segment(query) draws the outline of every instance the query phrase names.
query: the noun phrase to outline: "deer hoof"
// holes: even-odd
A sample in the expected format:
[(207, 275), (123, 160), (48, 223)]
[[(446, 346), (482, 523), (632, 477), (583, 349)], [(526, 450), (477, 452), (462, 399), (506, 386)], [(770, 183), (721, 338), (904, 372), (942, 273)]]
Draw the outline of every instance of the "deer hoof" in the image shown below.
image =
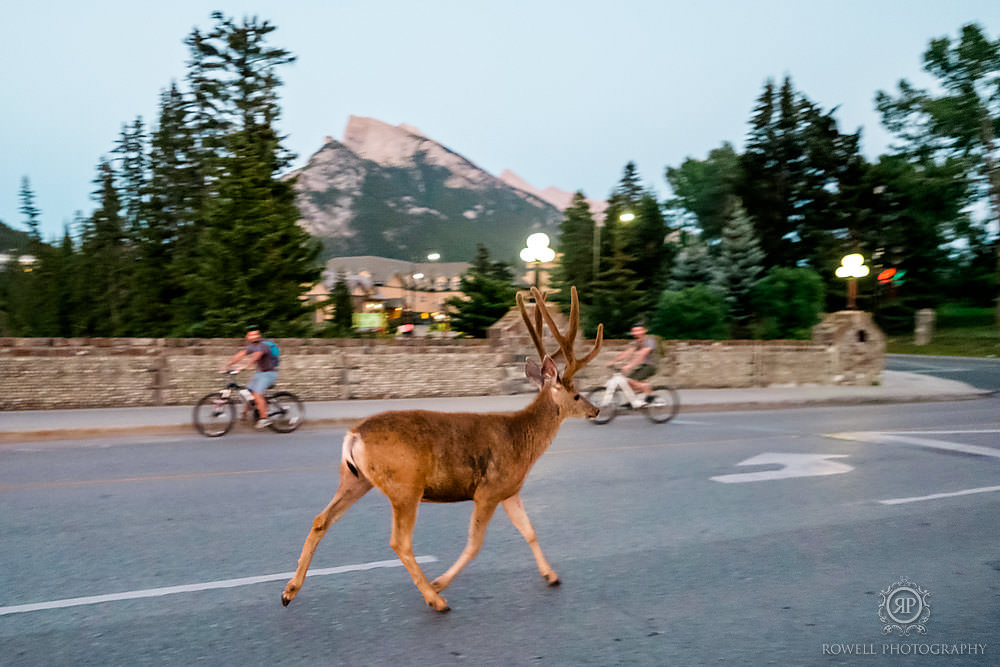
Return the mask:
[(444, 598), (439, 596), (435, 599), (427, 600), (427, 604), (437, 611), (443, 613), (449, 612), (450, 608)]
[(282, 599), (281, 597), (282, 604), (285, 608), (286, 607), (290, 604), (291, 600), (292, 599), (288, 597), (284, 594), (282, 594)]
[(546, 575), (543, 575), (549, 586), (551, 587), (560, 586), (561, 582), (557, 574), (553, 572)]

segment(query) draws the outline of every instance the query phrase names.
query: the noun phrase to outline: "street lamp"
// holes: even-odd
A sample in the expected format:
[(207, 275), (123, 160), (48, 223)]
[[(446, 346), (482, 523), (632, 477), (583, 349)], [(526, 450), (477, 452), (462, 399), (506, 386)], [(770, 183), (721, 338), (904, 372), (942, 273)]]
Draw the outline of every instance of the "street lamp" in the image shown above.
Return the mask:
[(539, 276), (540, 268), (540, 264), (544, 262), (551, 262), (555, 257), (555, 253), (553, 249), (549, 247), (550, 239), (545, 233), (536, 233), (529, 236), (526, 241), (526, 247), (520, 251), (520, 258), (526, 263), (535, 263), (535, 278), (534, 283), (536, 288), (540, 286)]
[(856, 279), (866, 277), (870, 272), (870, 268), (864, 264), (865, 258), (859, 253), (853, 253), (843, 257), (841, 261), (841, 265), (836, 269), (835, 274), (838, 278), (848, 279), (847, 309), (850, 310), (856, 309), (856, 302), (857, 290)]

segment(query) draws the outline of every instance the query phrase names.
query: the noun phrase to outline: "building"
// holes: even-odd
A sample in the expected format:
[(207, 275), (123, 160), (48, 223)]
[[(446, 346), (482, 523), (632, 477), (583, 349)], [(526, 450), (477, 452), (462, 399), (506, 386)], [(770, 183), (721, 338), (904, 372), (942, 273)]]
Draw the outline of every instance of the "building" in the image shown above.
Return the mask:
[(412, 262), (374, 256), (335, 257), (327, 261), (322, 280), (322, 288), (329, 292), (341, 277), (347, 279), (354, 308), (356, 326), (361, 329), (377, 329), (386, 327), (389, 320), (404, 320), (417, 325), (429, 325), (447, 320), (445, 301), (454, 297), (463, 297), (460, 288), (461, 276), (469, 270), (470, 264), (466, 262)]

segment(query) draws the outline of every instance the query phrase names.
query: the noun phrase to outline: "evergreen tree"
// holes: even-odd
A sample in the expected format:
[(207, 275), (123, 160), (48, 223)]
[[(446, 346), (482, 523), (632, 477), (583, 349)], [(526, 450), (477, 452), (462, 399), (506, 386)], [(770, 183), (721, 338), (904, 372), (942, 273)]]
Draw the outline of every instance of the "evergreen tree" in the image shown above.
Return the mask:
[(824, 113), (796, 90), (787, 76), (777, 92), (772, 81), (768, 81), (754, 111), (745, 153), (739, 161), (743, 172), (738, 191), (744, 207), (755, 223), (760, 241), (769, 265), (795, 266), (801, 260), (814, 265), (830, 253), (834, 238), (842, 238), (850, 224), (849, 213), (844, 211), (841, 195), (862, 158), (858, 155), (859, 134), (841, 134), (832, 113)]
[(629, 267), (632, 258), (625, 254), (622, 241), (620, 241), (615, 244), (603, 270), (599, 275), (592, 288), (591, 304), (585, 308), (581, 306), (585, 335), (591, 337), (595, 335), (598, 324), (604, 323), (604, 335), (608, 338), (622, 338), (626, 336), (633, 325), (643, 319), (645, 314), (644, 301), (639, 279)]
[(583, 192), (577, 192), (565, 212), (560, 227), (558, 246), (558, 260), (552, 275), (551, 286), (558, 291), (551, 299), (565, 305), (569, 304), (570, 286), (576, 286), (584, 303), (589, 302), (589, 290), (594, 278), (594, 263), (595, 221)]
[(635, 275), (639, 281), (639, 289), (642, 294), (642, 306), (644, 311), (651, 311), (655, 306), (658, 295), (665, 285), (670, 256), (669, 247), (666, 243), (667, 228), (661, 207), (655, 196), (648, 192), (644, 192), (639, 199), (633, 221), (623, 226), (625, 241), (625, 252), (633, 258), (628, 267)]
[[(641, 201), (645, 191), (641, 184), (635, 163), (630, 161), (625, 166), (622, 177), (609, 197), (603, 226), (600, 233), (600, 259), (598, 275), (608, 268), (617, 244), (627, 255), (628, 231), (624, 228), (633, 222), (639, 211)], [(633, 218), (630, 220), (622, 220), (623, 215)], [(630, 257), (629, 261), (635, 260)]]
[(81, 273), (88, 277), (83, 289), (83, 302), (89, 304), (90, 308), (81, 308), (81, 333), (92, 336), (117, 336), (126, 332), (125, 307), (127, 302), (129, 285), (126, 273), (128, 262), (125, 246), (124, 220), (121, 214), (121, 203), (115, 183), (115, 174), (110, 162), (101, 159), (95, 181), (96, 189), (93, 194), (99, 205), (84, 226), (81, 243)]
[(193, 120), (201, 150), (213, 156), (200, 162), (210, 186), (199, 214), (201, 225), (194, 254), (194, 272), (189, 275), (187, 309), (204, 313), (202, 320), (186, 322), (187, 334), (233, 335), (251, 321), (265, 323), (269, 331), (287, 335), (302, 329), (301, 318), (308, 311), (300, 296), (320, 274), (315, 262), (319, 247), (297, 223), (300, 216), (294, 200), (294, 180), (278, 178), (281, 171), (289, 165), (292, 156), (284, 148), (274, 126), (280, 117), (276, 91), (281, 82), (275, 69), (296, 59), (286, 50), (267, 46), (267, 37), (276, 28), (253, 17), (237, 24), (216, 11), (214, 29), (205, 35), (195, 30), (187, 41), (192, 53), (190, 76), (194, 98)]
[(146, 138), (144, 125), (141, 117), (137, 117), (131, 125), (123, 124), (119, 139), (113, 151), (117, 161), (117, 186), (121, 203), (125, 234), (127, 238), (134, 240), (140, 237), (143, 223), (143, 204), (147, 189), (149, 161), (146, 150)]
[(40, 212), (35, 203), (35, 193), (31, 187), (29, 178), (23, 175), (19, 192), (20, 206), (19, 211), (24, 217), (24, 221), (30, 240), (35, 244), (41, 243), (40, 220)]
[(749, 333), (747, 328), (752, 314), (751, 294), (754, 286), (764, 270), (763, 263), (765, 256), (757, 240), (753, 224), (743, 209), (739, 207), (724, 228), (720, 246), (720, 252), (718, 268), (718, 283), (724, 292), (737, 335), (744, 336)]
[(28, 177), (23, 176), (20, 193), (20, 209), (28, 235), (27, 253), (32, 257), (32, 262), (27, 265), (12, 262), (11, 288), (12, 292), (9, 296), (12, 322), (16, 323), (17, 334), (24, 336), (57, 336), (55, 329), (55, 307), (51, 297), (55, 286), (52, 270), (52, 249), (42, 241), (40, 227), (41, 212), (35, 202), (35, 195)]
[(189, 277), (195, 273), (198, 223), (206, 191), (203, 166), (193, 131), (188, 122), (188, 103), (175, 83), (161, 93), (158, 124), (151, 136), (149, 181), (147, 186), (144, 219), (137, 242), (136, 300), (134, 310), (139, 325), (148, 335), (161, 336), (185, 331), (192, 323), (200, 320), (201, 310), (186, 296)]
[(454, 297), (446, 301), (446, 305), (451, 311), (451, 327), (466, 336), (477, 338), (486, 338), (488, 328), (508, 312), (515, 303), (516, 289), (506, 276), (510, 276), (509, 269), (501, 263), (491, 262), (487, 248), (479, 243), (477, 247), (477, 255), (468, 272), (461, 277), (460, 289), (465, 298)]
[(700, 236), (688, 234), (677, 254), (667, 282), (667, 290), (678, 291), (697, 285), (713, 286), (716, 281), (714, 263), (707, 246)]
[(353, 308), (347, 274), (342, 271), (337, 274), (331, 295), (331, 300), (334, 311), (332, 319), (328, 328), (331, 336), (339, 337), (347, 337), (353, 334)]

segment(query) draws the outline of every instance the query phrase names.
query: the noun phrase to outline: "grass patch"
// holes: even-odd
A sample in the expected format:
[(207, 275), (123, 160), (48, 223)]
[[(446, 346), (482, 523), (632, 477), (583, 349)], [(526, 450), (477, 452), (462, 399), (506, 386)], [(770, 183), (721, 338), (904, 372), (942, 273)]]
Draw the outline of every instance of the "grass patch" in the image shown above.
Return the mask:
[(937, 324), (930, 343), (923, 346), (915, 346), (913, 333), (887, 337), (887, 353), (980, 357), (1000, 357), (1000, 331), (994, 324), (994, 310), (990, 308), (977, 308), (949, 305), (945, 305), (938, 310)]

